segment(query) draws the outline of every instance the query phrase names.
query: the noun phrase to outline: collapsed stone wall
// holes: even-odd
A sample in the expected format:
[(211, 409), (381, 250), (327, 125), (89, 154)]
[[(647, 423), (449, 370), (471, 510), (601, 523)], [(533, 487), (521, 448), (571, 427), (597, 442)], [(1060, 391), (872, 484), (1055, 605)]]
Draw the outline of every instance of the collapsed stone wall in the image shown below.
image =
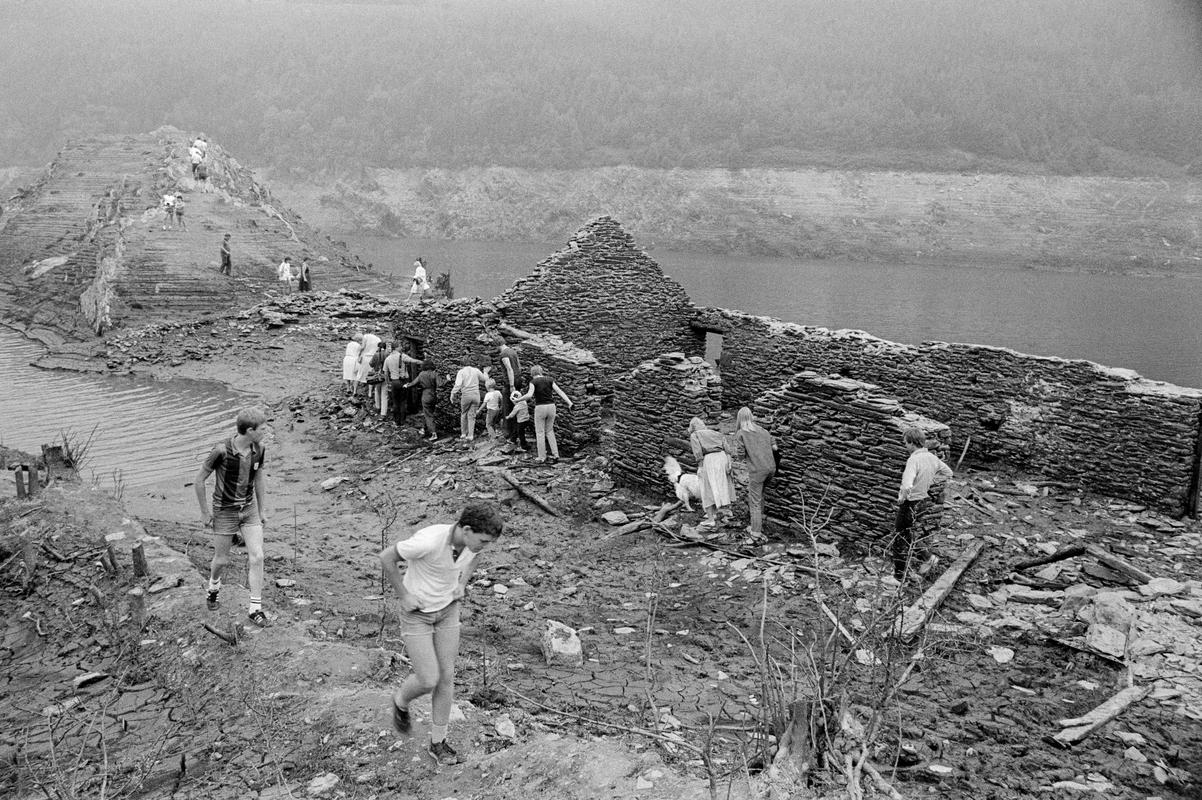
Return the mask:
[(971, 451), (978, 457), (995, 458), (1115, 496), (1153, 505), (1170, 512), (1184, 513), (1190, 504), (1202, 413), (1202, 391), (1145, 380), (1136, 374), (1084, 361), (1026, 355), (1004, 348), (975, 345), (935, 343), (913, 346), (890, 342), (859, 331), (837, 331), (711, 308), (698, 317), (698, 326), (723, 334), (724, 408), (751, 404), (756, 397), (802, 370), (841, 375), (878, 385), (916, 412), (947, 422), (955, 432), (956, 448), (971, 438)]
[(689, 355), (704, 355), (704, 334), (699, 334), (689, 326), (696, 311), (684, 289), (658, 266), (611, 217), (602, 216), (583, 226), (564, 248), (538, 264), (533, 274), (519, 280), (495, 301), (508, 322), (533, 333), (553, 333), (591, 352), (602, 361), (626, 371), (661, 353), (679, 351)]
[(614, 435), (609, 454), (611, 474), (616, 482), (641, 489), (655, 495), (672, 495), (672, 490), (663, 472), (663, 459), (667, 454), (676, 457), (686, 468), (697, 469), (688, 442), (688, 424), (693, 417), (700, 417), (714, 428), (721, 412), (721, 380), (711, 365), (700, 358), (679, 352), (672, 352), (644, 362), (615, 380)]
[(602, 365), (591, 352), (577, 347), (552, 334), (535, 335), (516, 331), (503, 326), (505, 333), (517, 346), (525, 375), (528, 379), (530, 368), (538, 364), (572, 400), (574, 406), (570, 410), (556, 397), (555, 433), (560, 452), (571, 453), (582, 447), (599, 441), (601, 430), (601, 398), (597, 388), (602, 376)]
[(906, 410), (896, 399), (885, 395), (878, 387), (857, 380), (821, 376), (813, 372), (801, 372), (780, 387), (762, 393), (752, 405), (756, 419), (776, 437), (782, 459), (778, 473), (765, 489), (765, 515), (769, 526), (783, 526), (798, 533), (816, 520), (828, 520), (822, 530), (842, 538), (865, 538), (888, 534), (892, 529), (898, 487), (908, 454), (901, 437), (908, 428), (920, 428), (927, 436), (928, 448), (947, 462), (951, 432), (947, 425)]

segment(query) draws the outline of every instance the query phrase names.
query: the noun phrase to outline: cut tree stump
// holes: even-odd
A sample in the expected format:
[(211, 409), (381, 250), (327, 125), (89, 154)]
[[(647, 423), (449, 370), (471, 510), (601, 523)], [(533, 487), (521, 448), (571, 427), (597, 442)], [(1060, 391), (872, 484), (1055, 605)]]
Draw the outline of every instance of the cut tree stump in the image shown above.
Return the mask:
[(1130, 706), (1146, 697), (1152, 691), (1152, 685), (1140, 687), (1127, 687), (1082, 717), (1060, 720), (1059, 724), (1066, 729), (1056, 734), (1052, 738), (1055, 743), (1065, 748), (1084, 739), (1101, 726), (1116, 718)]
[(900, 618), (896, 629), (901, 639), (907, 641), (912, 639), (921, 631), (935, 611), (939, 607), (963, 574), (984, 549), (986, 542), (978, 541), (970, 545), (967, 549), (914, 604), (905, 610)]
[(149, 571), (143, 544), (139, 543), (132, 548), (131, 552), (134, 574), (138, 577), (146, 577), (149, 573)]

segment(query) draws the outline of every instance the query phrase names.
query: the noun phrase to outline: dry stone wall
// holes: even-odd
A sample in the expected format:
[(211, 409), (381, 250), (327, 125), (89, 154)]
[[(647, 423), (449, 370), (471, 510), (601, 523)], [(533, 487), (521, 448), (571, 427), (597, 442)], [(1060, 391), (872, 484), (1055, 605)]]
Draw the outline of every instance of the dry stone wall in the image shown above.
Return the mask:
[(682, 286), (663, 273), (659, 265), (642, 251), (616, 221), (604, 215), (588, 223), (575, 234), (566, 247), (539, 263), (532, 274), (519, 280), (496, 301), (507, 321), (520, 328), (535, 333), (553, 333), (591, 352), (600, 360), (625, 371), (661, 353), (679, 351), (691, 355), (704, 355), (704, 334), (699, 334), (689, 326), (696, 311)]
[(654, 494), (671, 496), (672, 492), (663, 471), (663, 456), (672, 455), (688, 468), (695, 470), (696, 466), (688, 442), (688, 424), (693, 417), (700, 417), (714, 428), (721, 412), (721, 380), (710, 364), (699, 357), (674, 351), (643, 363), (616, 379), (614, 402), (615, 431), (610, 452), (610, 471), (616, 481)]
[(584, 446), (599, 441), (601, 430), (601, 397), (597, 390), (602, 374), (601, 363), (590, 353), (551, 334), (514, 336), (512, 331), (506, 331), (516, 341), (524, 372), (528, 379), (531, 366), (539, 365), (572, 400), (574, 406), (570, 409), (556, 396), (557, 407), (555, 426), (556, 440), (561, 453), (572, 453)]
[(916, 412), (947, 422), (954, 430), (957, 448), (971, 436), (971, 452), (978, 457), (998, 459), (1118, 497), (1143, 502), (1173, 513), (1184, 513), (1190, 503), (1202, 415), (1202, 392), (1147, 380), (1130, 371), (1107, 368), (1092, 362), (1026, 355), (1004, 348), (936, 342), (913, 346), (886, 341), (860, 331), (840, 331), (797, 325), (720, 309), (706, 309), (697, 325), (723, 334), (724, 407), (746, 405), (801, 370), (837, 374), (878, 385)]
[(853, 380), (827, 377), (804, 371), (780, 387), (761, 394), (752, 408), (758, 421), (776, 436), (782, 460), (777, 476), (765, 489), (765, 514), (769, 526), (784, 526), (789, 532), (800, 533), (816, 520), (828, 520), (822, 530), (838, 537), (863, 539), (891, 532), (898, 488), (908, 454), (901, 437), (908, 428), (919, 428), (926, 434), (929, 449), (947, 462), (950, 431), (946, 425), (908, 411), (894, 398), (884, 395), (877, 386)]

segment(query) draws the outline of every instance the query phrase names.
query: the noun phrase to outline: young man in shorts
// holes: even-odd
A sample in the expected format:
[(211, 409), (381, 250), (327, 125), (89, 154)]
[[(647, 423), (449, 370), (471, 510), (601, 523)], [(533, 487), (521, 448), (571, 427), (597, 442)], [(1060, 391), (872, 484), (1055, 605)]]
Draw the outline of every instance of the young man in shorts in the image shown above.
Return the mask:
[[(459, 764), (458, 755), (446, 740), (453, 701), (455, 667), (460, 635), (460, 603), (474, 567), (476, 555), (501, 535), (503, 524), (498, 510), (489, 503), (473, 503), (465, 507), (456, 523), (427, 526), (378, 554), (385, 573), (400, 597), (402, 634), (413, 671), (394, 694), (392, 700), (393, 723), (398, 733), (407, 734), (411, 728), (409, 705), (424, 694), (431, 694), (432, 718), (429, 752), (441, 765)], [(408, 563), (403, 575), (400, 568), (401, 559)]]
[[(217, 610), (222, 572), (229, 563), (229, 551), (235, 535), (240, 535), (245, 543), (248, 559), (248, 581), (250, 593), (248, 617), (258, 627), (266, 627), (267, 619), (262, 609), (262, 595), (264, 580), (263, 528), (267, 514), (263, 467), (266, 453), (261, 443), (265, 433), (266, 416), (259, 408), (242, 409), (236, 417), (236, 435), (214, 446), (201, 467), (194, 483), (204, 527), (212, 529), (214, 551), (207, 590), (207, 608)], [(211, 511), (206, 500), (204, 484), (211, 473), (216, 474)]]

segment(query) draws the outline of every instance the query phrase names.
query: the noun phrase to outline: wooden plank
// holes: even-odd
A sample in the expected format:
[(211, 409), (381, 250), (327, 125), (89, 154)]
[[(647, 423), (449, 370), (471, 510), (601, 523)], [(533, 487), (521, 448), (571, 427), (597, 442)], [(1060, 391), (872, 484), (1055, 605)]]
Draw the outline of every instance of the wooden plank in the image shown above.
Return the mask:
[(1082, 717), (1060, 720), (1059, 724), (1066, 729), (1052, 736), (1055, 743), (1067, 747), (1082, 740), (1103, 725), (1117, 717), (1133, 704), (1141, 700), (1151, 692), (1152, 685), (1140, 687), (1127, 687)]
[(1145, 584), (1151, 581), (1154, 576), (1097, 545), (1088, 545), (1085, 551), (1106, 566), (1127, 576), (1139, 583)]
[(987, 544), (983, 541), (977, 541), (970, 545), (967, 549), (914, 604), (905, 610), (898, 622), (897, 629), (900, 638), (907, 641), (912, 639), (921, 631), (935, 611), (954, 587), (963, 574), (979, 555)]
[(1057, 562), (1069, 558), (1085, 554), (1087, 550), (1086, 545), (1073, 545), (1061, 549), (1049, 555), (1025, 561), (1015, 565), (1014, 570), (1020, 571)]

